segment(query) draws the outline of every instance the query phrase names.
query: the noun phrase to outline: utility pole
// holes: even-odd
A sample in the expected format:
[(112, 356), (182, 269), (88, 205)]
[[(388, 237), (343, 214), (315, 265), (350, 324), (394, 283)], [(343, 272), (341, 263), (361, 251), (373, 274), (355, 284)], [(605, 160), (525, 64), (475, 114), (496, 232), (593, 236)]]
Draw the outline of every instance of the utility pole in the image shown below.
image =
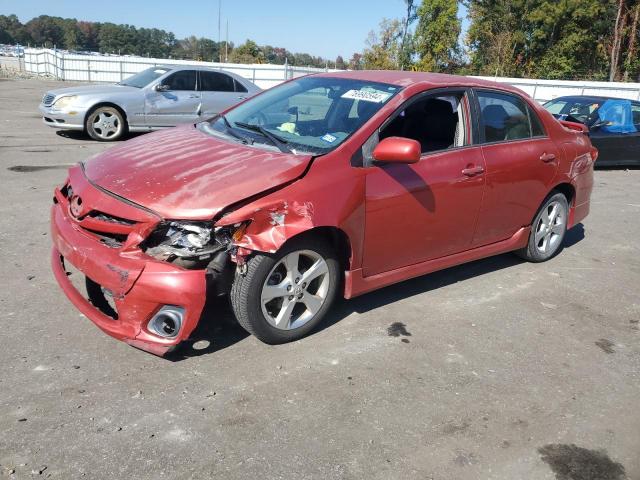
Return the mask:
[(229, 21), (227, 18), (226, 23), (226, 32), (225, 51), (225, 63), (228, 63), (228, 55), (229, 35)]
[(219, 62), (222, 62), (222, 52), (220, 48), (221, 38), (221, 6), (222, 0), (219, 0), (218, 24), (218, 42), (219, 58)]

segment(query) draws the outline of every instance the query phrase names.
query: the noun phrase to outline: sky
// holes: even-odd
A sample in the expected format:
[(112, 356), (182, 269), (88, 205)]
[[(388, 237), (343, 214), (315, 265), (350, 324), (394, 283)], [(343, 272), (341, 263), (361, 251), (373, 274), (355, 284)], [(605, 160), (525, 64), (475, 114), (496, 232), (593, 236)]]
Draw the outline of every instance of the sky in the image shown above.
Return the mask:
[[(229, 40), (239, 45), (249, 38), (261, 45), (268, 44), (331, 59), (341, 55), (347, 60), (355, 52), (360, 52), (366, 47), (365, 42), (369, 32), (376, 29), (383, 18), (399, 18), (404, 15), (404, 0), (300, 0), (296, 2), (288, 0), (220, 0), (222, 4), (222, 40), (225, 36), (226, 21), (229, 20)], [(23, 23), (39, 15), (47, 15), (93, 21), (131, 24), (137, 27), (158, 28), (173, 32), (178, 39), (193, 35), (218, 39), (218, 0), (111, 0), (104, 2), (81, 0), (0, 0), (0, 14), (16, 14)]]

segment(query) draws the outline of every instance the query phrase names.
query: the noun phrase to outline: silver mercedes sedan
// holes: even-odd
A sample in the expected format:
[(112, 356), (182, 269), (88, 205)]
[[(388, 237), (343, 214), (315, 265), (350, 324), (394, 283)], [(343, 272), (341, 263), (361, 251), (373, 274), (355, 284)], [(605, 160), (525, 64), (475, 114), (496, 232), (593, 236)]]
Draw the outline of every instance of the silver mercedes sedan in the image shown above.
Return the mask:
[(211, 68), (185, 65), (167, 65), (148, 68), (116, 84), (79, 86), (52, 90), (45, 94), (39, 107), (45, 124), (58, 129), (85, 131), (94, 139), (100, 141), (113, 141), (119, 139), (127, 132), (143, 132), (174, 126), (181, 123), (196, 122), (212, 117), (262, 90), (255, 84), (236, 74)]

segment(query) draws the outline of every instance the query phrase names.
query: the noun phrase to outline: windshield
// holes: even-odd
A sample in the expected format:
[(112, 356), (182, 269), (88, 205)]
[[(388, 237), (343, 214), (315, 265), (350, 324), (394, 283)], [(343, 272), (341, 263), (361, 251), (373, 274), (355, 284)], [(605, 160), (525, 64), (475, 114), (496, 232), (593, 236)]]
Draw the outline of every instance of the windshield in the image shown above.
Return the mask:
[(359, 80), (309, 76), (276, 87), (242, 104), (230, 111), (223, 117), (215, 117), (207, 126), (213, 130), (229, 134), (247, 143), (276, 144), (281, 150), (283, 146), (292, 153), (303, 153), (324, 154), (334, 149), (359, 128), (399, 91), (400, 87), (381, 83)]
[(576, 121), (588, 125), (594, 122), (598, 117), (596, 112), (600, 106), (602, 102), (596, 99), (582, 98), (562, 98), (547, 102), (542, 106), (546, 109), (558, 119), (563, 120)]
[(171, 70), (167, 68), (157, 67), (151, 67), (136, 74), (118, 83), (119, 85), (130, 86), (138, 88), (142, 88), (165, 74)]

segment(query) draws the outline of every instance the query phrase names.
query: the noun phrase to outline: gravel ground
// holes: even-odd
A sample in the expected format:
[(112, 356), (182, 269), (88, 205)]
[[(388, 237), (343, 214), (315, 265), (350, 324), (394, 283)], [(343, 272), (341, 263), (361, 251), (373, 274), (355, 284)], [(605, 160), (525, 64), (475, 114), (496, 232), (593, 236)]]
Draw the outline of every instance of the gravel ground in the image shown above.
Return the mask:
[(169, 360), (152, 356), (109, 338), (79, 314), (57, 287), (49, 268), (48, 213), (54, 186), (64, 180), (66, 166), (108, 148), (81, 135), (61, 135), (41, 123), (36, 106), (44, 91), (61, 83), (38, 80), (0, 80), (0, 191), (0, 239), (5, 257), (1, 289), (2, 347), (0, 354), (0, 478), (175, 479), (503, 479), (632, 480), (640, 478), (640, 247), (640, 171), (597, 171), (591, 216), (569, 233), (563, 253), (546, 264), (524, 264), (512, 255), (499, 256), (408, 281), (338, 305), (325, 329), (299, 342), (275, 347), (264, 345), (228, 322), (229, 310), (222, 302), (198, 333), (200, 341)]

